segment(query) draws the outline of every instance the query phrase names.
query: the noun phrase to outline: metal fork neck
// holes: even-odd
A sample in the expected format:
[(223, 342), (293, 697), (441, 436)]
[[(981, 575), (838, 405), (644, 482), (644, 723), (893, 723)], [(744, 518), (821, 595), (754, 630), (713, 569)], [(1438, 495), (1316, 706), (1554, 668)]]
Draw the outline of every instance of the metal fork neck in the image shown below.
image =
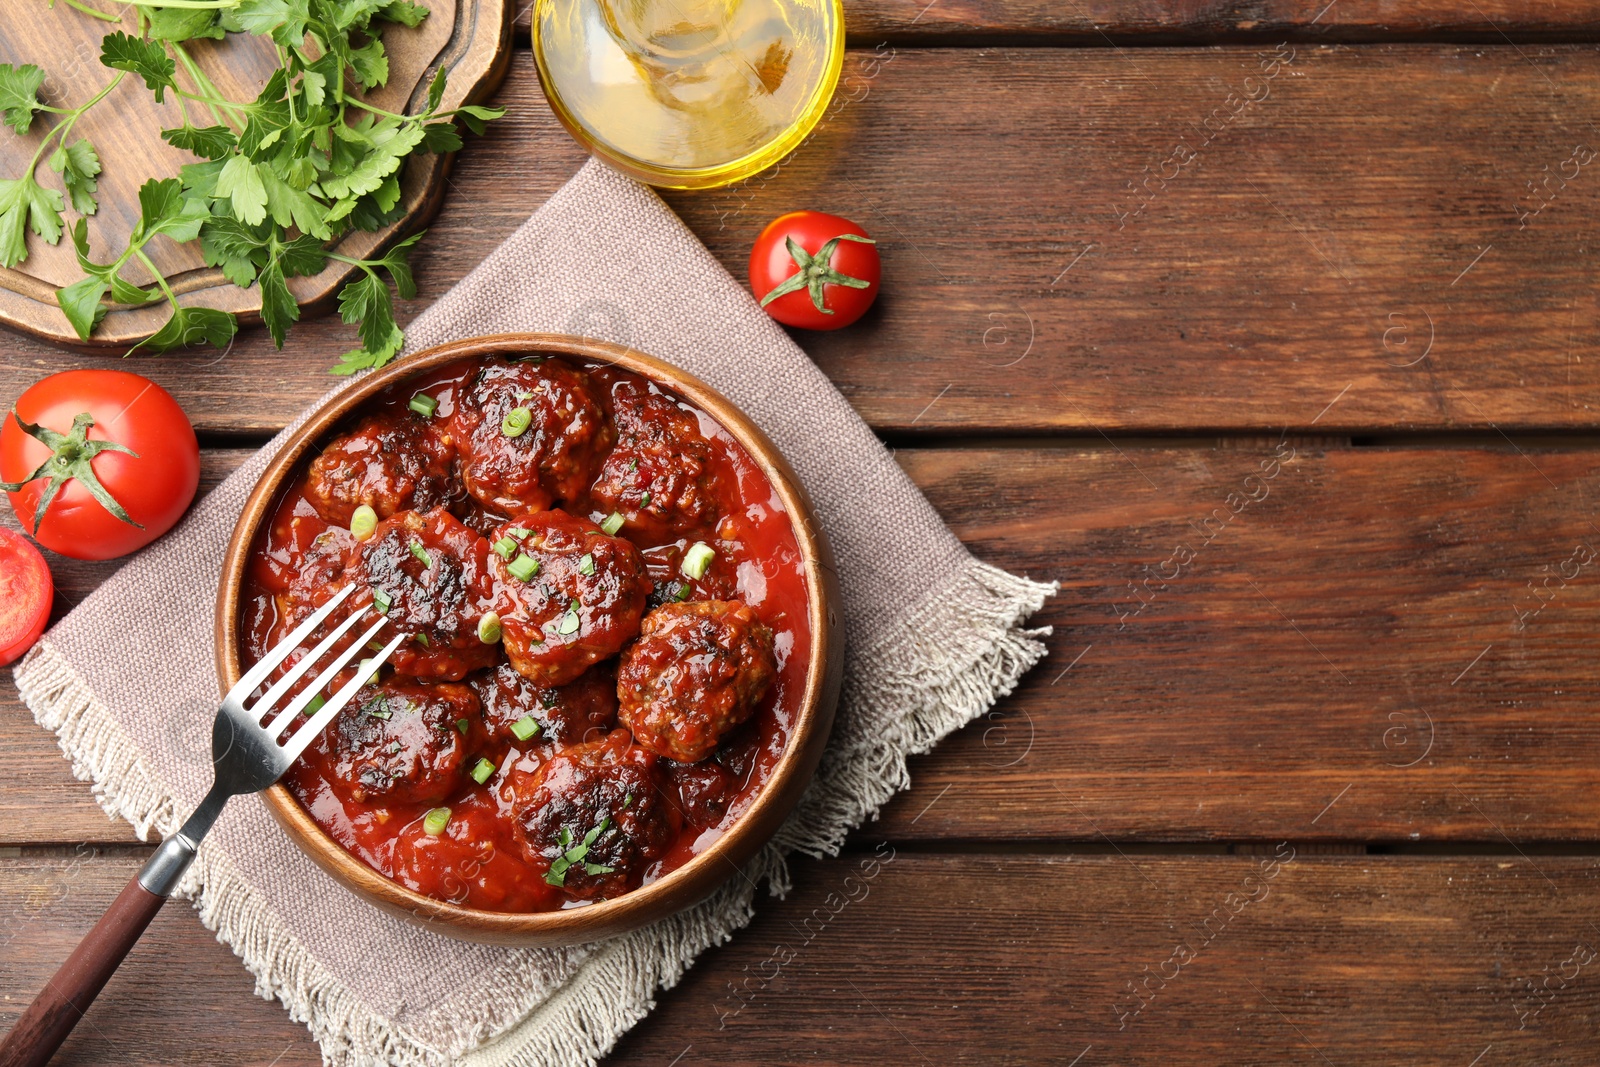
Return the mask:
[(141, 870), (138, 877), (139, 884), (150, 893), (165, 897), (173, 892), (195, 857), (199, 843), (210, 829), (228, 799), (228, 794), (214, 785), (179, 831), (165, 839)]

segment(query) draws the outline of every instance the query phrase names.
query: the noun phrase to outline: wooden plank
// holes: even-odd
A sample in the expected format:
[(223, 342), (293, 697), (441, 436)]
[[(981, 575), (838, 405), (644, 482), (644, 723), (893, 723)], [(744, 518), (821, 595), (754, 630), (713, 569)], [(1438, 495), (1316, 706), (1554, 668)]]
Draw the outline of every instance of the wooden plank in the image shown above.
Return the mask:
[(1600, 540), (1591, 502), (1600, 496), (1600, 459), (1593, 450), (1523, 451), (1502, 449), (1365, 448), (1291, 451), (1181, 450), (901, 450), (899, 460), (978, 556), (1064, 585), (1039, 618), (1055, 627), (1050, 656), (994, 714), (913, 763), (915, 789), (893, 801), (876, 832), (901, 837), (1241, 839), (1291, 835), (1355, 841), (1593, 839), (1600, 814), (1592, 708), (1600, 685), (1585, 649), (1600, 622)]
[[(838, 109), (789, 164), (740, 188), (668, 198), (736, 275), (761, 224), (800, 204), (852, 213), (881, 238), (888, 287), (878, 309), (856, 328), (798, 339), (873, 425), (894, 433), (1256, 430), (1279, 426), (1345, 434), (1421, 429), (1592, 428), (1600, 361), (1589, 357), (1600, 324), (1584, 220), (1594, 214), (1600, 189), (1572, 156), (1600, 99), (1600, 56), (1590, 49), (1433, 46), (1299, 48), (1271, 81), (1244, 82), (1270, 48), (1160, 49), (1134, 55), (1109, 49), (884, 50), (854, 53)], [(467, 272), (575, 169), (582, 155), (543, 105), (524, 51), (498, 99), (515, 110), (461, 156), (450, 197), (419, 257), (420, 296), (402, 314), (407, 320)], [(281, 354), (260, 331), (247, 331), (224, 358), (205, 352), (141, 360), (138, 366), (181, 391), (194, 420), (207, 433), (267, 434), (329, 387), (325, 371), (350, 344), (348, 328), (327, 319), (302, 324)], [(13, 395), (46, 370), (104, 362), (17, 339), (0, 353), (0, 397)], [(1229, 92), (1268, 93), (1232, 117)], [(1544, 199), (1531, 199), (1527, 185), (1550, 174)], [(1196, 156), (1186, 167), (1172, 159), (1180, 142)]]
[[(797, 1062), (1059, 1064), (1242, 1064), (1396, 1062), (1464, 1067), (1483, 1055), (1482, 1063), (1586, 1064), (1598, 1016), (1594, 989), (1600, 883), (1594, 858), (1469, 858), (1315, 857), (1286, 842), (1261, 856), (930, 855), (884, 847), (825, 862), (798, 860), (796, 888), (787, 901), (762, 899), (754, 922), (727, 946), (707, 952), (606, 1062), (618, 1064)], [(319, 1061), (309, 1037), (276, 1006), (253, 997), (245, 969), (179, 904), (161, 914), (56, 1063), (313, 1065)], [(68, 854), (0, 860), (0, 898), (19, 906), (8, 926), (15, 937), (0, 956), (0, 1028), (10, 1022), (136, 866), (136, 855), (81, 859)], [(172, 1019), (186, 1020), (179, 1040)]]
[[(945, 45), (1003, 41), (1089, 44), (1203, 42), (1244, 37), (1286, 37), (1338, 41), (1474, 38), (1497, 44), (1509, 37), (1518, 41), (1587, 39), (1600, 30), (1600, 19), (1591, 5), (1574, 0), (1548, 0), (1534, 5), (1522, 0), (1486, 0), (1464, 3), (1453, 0), (1423, 0), (1401, 6), (1379, 0), (1272, 0), (1247, 4), (1161, 0), (1088, 0), (1070, 5), (1036, 0), (846, 0), (846, 22), (851, 41), (870, 47), (881, 41)], [(528, 34), (532, 4), (525, 4), (516, 21), (519, 35)]]
[[(1408, 842), (1594, 841), (1600, 818), (1600, 742), (1590, 724), (1600, 683), (1589, 650), (1600, 623), (1600, 560), (1582, 561), (1600, 546), (1589, 502), (1600, 498), (1600, 455), (1591, 450), (1310, 448), (1290, 443), (1275, 461), (1273, 449), (1116, 449), (900, 450), (899, 459), (975, 553), (1009, 569), (1064, 583), (1038, 620), (1055, 626), (1050, 655), (997, 710), (913, 762), (914, 786), (864, 832), (906, 840), (1240, 841), (1295, 836), (1305, 840)], [(0, 844), (130, 840), (126, 827), (108, 822), (4, 682), (0, 694)], [(104, 572), (59, 569), (69, 600)], [(211, 478), (244, 454), (208, 455)]]
[(1247, 4), (1166, 0), (1093, 0), (1069, 5), (1039, 0), (876, 0), (846, 5), (851, 36), (870, 43), (884, 39), (933, 43), (937, 41), (1021, 41), (1080, 42), (1091, 45), (1207, 42), (1241, 37), (1338, 41), (1379, 41), (1401, 39), (1479, 39), (1499, 45), (1509, 36), (1519, 41), (1587, 38), (1600, 30), (1594, 7), (1571, 0), (1533, 4), (1513, 0), (1466, 2), (1435, 0), (1397, 5), (1379, 0), (1271, 0)]

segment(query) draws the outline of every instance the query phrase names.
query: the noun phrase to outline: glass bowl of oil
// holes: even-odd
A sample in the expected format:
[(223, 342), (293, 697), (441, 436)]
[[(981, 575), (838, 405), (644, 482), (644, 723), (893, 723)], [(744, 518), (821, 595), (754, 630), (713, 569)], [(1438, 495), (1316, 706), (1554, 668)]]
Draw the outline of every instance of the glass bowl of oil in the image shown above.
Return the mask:
[(537, 0), (532, 17), (532, 42), (541, 83), (554, 112), (571, 133), (595, 155), (625, 173), (655, 186), (686, 189), (711, 188), (743, 180), (778, 162), (804, 140), (827, 110), (841, 71), (845, 36), (842, 0)]

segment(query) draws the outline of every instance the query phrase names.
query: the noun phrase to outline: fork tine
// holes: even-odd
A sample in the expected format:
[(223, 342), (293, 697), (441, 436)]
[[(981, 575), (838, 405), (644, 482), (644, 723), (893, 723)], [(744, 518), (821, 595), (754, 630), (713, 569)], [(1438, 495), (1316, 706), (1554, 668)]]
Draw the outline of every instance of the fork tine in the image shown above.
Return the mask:
[(275, 668), (281, 664), (289, 654), (301, 645), (316, 627), (322, 623), (353, 591), (356, 586), (350, 585), (343, 589), (294, 630), (291, 634), (272, 647), (240, 680), (227, 694), (227, 699), (233, 699), (242, 706), (245, 700)]
[(276, 715), (265, 731), (268, 737), (275, 740), (307, 705), (331, 683), (334, 677), (358, 655), (366, 650), (366, 646), (388, 620), (381, 615), (375, 623), (322, 671), (313, 682), (296, 695), (283, 710)]
[[(283, 747), (284, 757), (291, 762), (297, 758), (362, 686), (366, 679), (365, 675), (359, 675), (346, 683), (331, 700), (326, 703), (307, 724), (299, 729)], [(410, 635), (403, 632), (396, 634), (374, 658), (374, 669), (384, 663), (397, 646)]]
[[(347, 618), (309, 653), (304, 656), (256, 702), (250, 710), (257, 720), (272, 710), (293, 685), (317, 663), (343, 635), (367, 614), (367, 608)], [(365, 646), (357, 645), (358, 649)]]

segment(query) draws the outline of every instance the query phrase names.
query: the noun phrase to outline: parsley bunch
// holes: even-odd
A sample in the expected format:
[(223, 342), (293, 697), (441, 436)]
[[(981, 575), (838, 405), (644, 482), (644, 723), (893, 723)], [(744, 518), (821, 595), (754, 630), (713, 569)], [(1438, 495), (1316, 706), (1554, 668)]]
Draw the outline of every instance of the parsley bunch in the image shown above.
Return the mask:
[[(407, 300), (416, 294), (407, 256), (419, 233), (374, 260), (353, 259), (330, 250), (351, 229), (377, 231), (402, 215), (399, 172), (413, 152), (447, 153), (463, 147), (455, 118), (478, 134), (504, 109), (473, 106), (441, 111), (447, 75), (439, 69), (430, 86), (425, 109), (413, 115), (391, 113), (364, 102), (360, 93), (385, 84), (390, 73), (381, 34), (384, 25), (419, 26), (429, 11), (407, 0), (138, 0), (127, 8), (135, 22), (103, 37), (100, 62), (116, 74), (96, 94), (74, 107), (50, 106), (39, 99), (46, 75), (38, 66), (0, 64), (0, 120), (20, 135), (28, 132), (40, 112), (56, 118), (22, 176), (0, 179), (0, 265), (11, 268), (26, 259), (28, 232), (53, 245), (68, 232), (85, 277), (56, 292), (63, 313), (80, 338), (88, 340), (112, 303), (131, 307), (167, 300), (172, 312), (164, 327), (135, 347), (163, 351), (205, 342), (223, 348), (238, 330), (234, 315), (214, 309), (184, 306), (145, 250), (158, 236), (181, 243), (199, 240), (205, 261), (241, 288), (259, 284), (264, 323), (278, 348), (301, 312), (286, 280), (321, 273), (332, 259), (360, 270), (339, 294), (341, 320), (356, 327), (362, 346), (346, 354), (333, 372), (344, 375), (389, 362), (404, 340), (394, 318), (391, 287)], [(133, 74), (160, 104), (172, 93), (183, 124), (160, 132), (165, 141), (198, 157), (174, 178), (150, 179), (139, 190), (140, 217), (124, 248), (106, 263), (92, 257), (85, 216), (94, 215), (101, 160), (89, 140), (71, 137), (78, 120)], [(253, 33), (270, 39), (280, 64), (254, 101), (227, 100), (187, 53), (185, 42)], [(124, 21), (81, 0), (64, 0), (69, 6), (110, 24)], [(152, 285), (133, 285), (122, 273), (134, 261), (155, 279)], [(59, 190), (36, 177), (41, 161), (59, 176)], [(69, 205), (79, 217), (69, 227), (63, 215)]]

